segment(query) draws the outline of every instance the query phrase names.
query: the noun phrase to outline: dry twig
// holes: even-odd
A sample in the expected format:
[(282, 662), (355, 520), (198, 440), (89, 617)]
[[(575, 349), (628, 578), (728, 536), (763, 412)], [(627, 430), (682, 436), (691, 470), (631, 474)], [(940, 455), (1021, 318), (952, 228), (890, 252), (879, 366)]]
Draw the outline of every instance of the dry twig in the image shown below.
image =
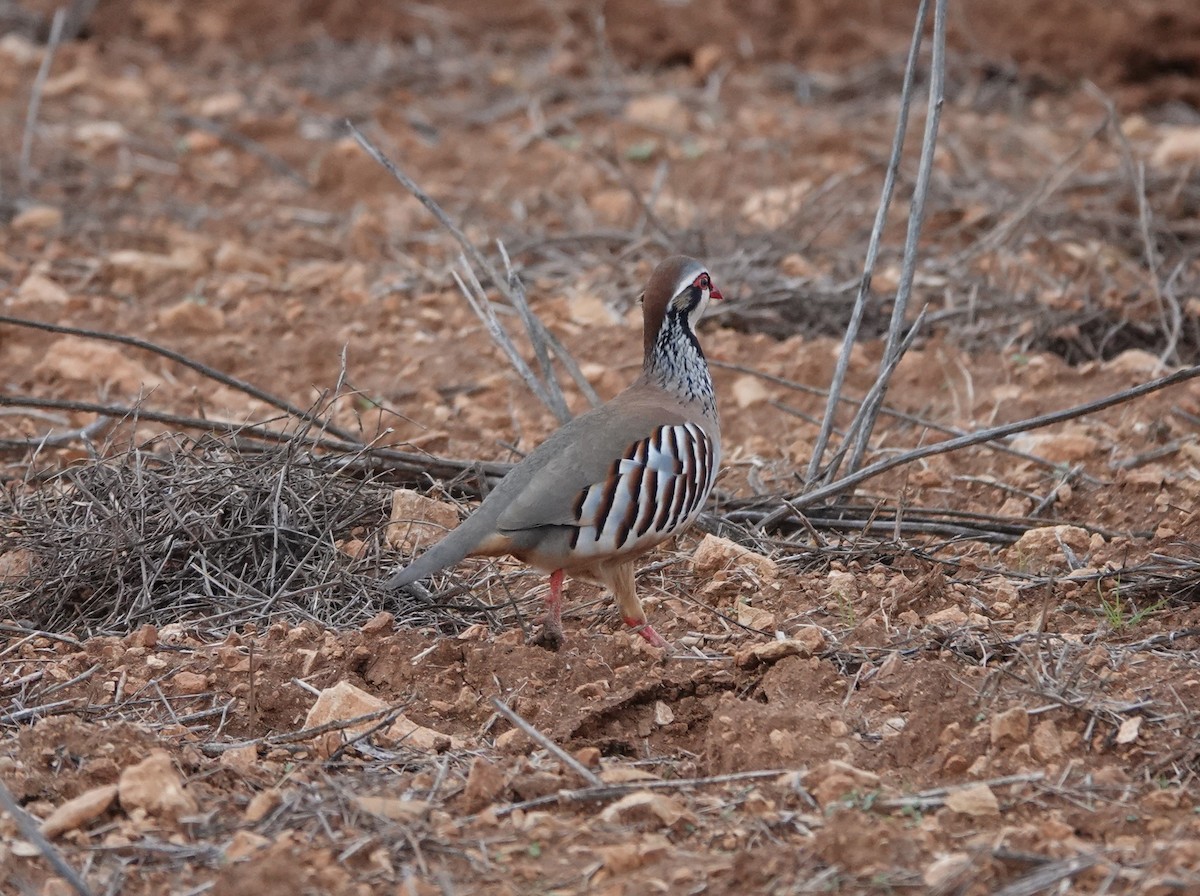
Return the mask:
[(664, 780), (640, 780), (615, 784), (600, 783), (591, 787), (573, 790), (561, 790), (554, 794), (504, 806), (495, 811), (496, 817), (503, 817), (519, 809), (523, 810), (556, 803), (582, 803), (603, 801), (621, 797), (633, 792), (644, 790), (682, 790), (766, 778), (775, 778), (788, 773), (787, 769), (767, 769), (732, 773), (707, 777)]
[[(338, 427), (315, 411), (301, 408), (271, 394), (250, 383), (225, 373), (176, 351), (149, 341), (126, 335), (60, 325), (39, 321), (0, 315), (0, 324), (40, 330), (47, 332), (74, 336), (125, 345), (150, 352), (192, 369), (205, 377), (235, 389), (301, 420), (318, 425), (319, 429), (329, 432), (353, 445), (361, 445), (362, 441), (353, 434)], [(19, 405), (18, 401), (6, 396), (0, 396), (0, 406), (6, 404)]]
[[(882, 400), (895, 369), (922, 323), (924, 310), (913, 324), (906, 339), (903, 334), (907, 309), (916, 268), (917, 246), (922, 229), (942, 107), (945, 60), (946, 0), (935, 0), (927, 114), (917, 177), (911, 198), (900, 279), (894, 301), (883, 358), (877, 378), (849, 429), (852, 441), (847, 469), (852, 473), (860, 467), (872, 434)], [(831, 464), (826, 476), (826, 482), (836, 476), (836, 464)], [(923, 27), (923, 9), (917, 28)]]
[(67, 881), (79, 896), (91, 896), (91, 890), (76, 871), (61, 855), (42, 833), (34, 819), (18, 804), (4, 783), (0, 780), (0, 808), (10, 816), (26, 840), (35, 845), (59, 875)]
[(40, 107), (43, 90), (51, 69), (56, 51), (62, 38), (64, 26), (67, 20), (67, 10), (60, 7), (55, 13), (52, 21), (50, 33), (41, 63), (32, 86), (30, 99), (27, 109), (18, 167), (18, 182), (22, 191), (27, 191), (31, 178), (31, 159), (37, 119)]
[(553, 755), (568, 768), (593, 787), (603, 786), (602, 780), (593, 772), (524, 719), (497, 697), (493, 697), (491, 701), (493, 706), (504, 718)]
[(556, 357), (591, 403), (598, 404), (599, 400), (574, 360), (550, 335), (544, 324), (530, 311), (523, 286), (508, 262), (507, 254), (500, 249), (505, 260), (507, 275), (503, 277), (438, 204), (351, 123), (346, 122), (348, 130), (361, 147), (424, 206), (459, 244), (470, 263), (483, 271), (522, 319), (541, 370), (541, 388), (535, 392), (561, 422), (566, 422), (571, 416), (560, 386), (551, 366), (547, 349), (555, 350)]
[(1003, 425), (990, 428), (942, 442), (920, 447), (877, 462), (819, 488), (790, 498), (787, 504), (765, 517), (756, 528), (762, 529), (769, 526), (798, 509), (808, 507), (843, 493), (851, 487), (890, 470), (924, 458), (959, 450), (963, 448), (1073, 419), (1123, 403), (1200, 376), (1200, 365), (1183, 369), (1137, 386), (1080, 405)]
[[(143, 624), (189, 619), (219, 628), (278, 615), (342, 626), (364, 621), (386, 607), (408, 623), (455, 627), (465, 622), (458, 607), (433, 605), (383, 594), (377, 584), (380, 569), (388, 564), (380, 536), (391, 491), (374, 477), (347, 476), (327, 460), (310, 456), (302, 428), (294, 440), (271, 450), (248, 451), (211, 442), (175, 445), (163, 453), (134, 449), (119, 457), (66, 469), (36, 491), (0, 494), (0, 507), (8, 520), (2, 548), (24, 550), (32, 561), (26, 574), (6, 580), (2, 604), (4, 615), (30, 620), (44, 629), (68, 630), (79, 624), (91, 631), (129, 631)], [(340, 549), (348, 541), (362, 546), (353, 558)]]
[(857, 338), (870, 293), (871, 279), (888, 210), (890, 205), (903, 148), (911, 102), (911, 93), (923, 32), (928, 0), (921, 0), (916, 16), (916, 22), (906, 64), (897, 123), (881, 196), (868, 243), (866, 256), (856, 298), (830, 385), (826, 410), (815, 442), (806, 477), (807, 482), (816, 483), (832, 430), (854, 343)]

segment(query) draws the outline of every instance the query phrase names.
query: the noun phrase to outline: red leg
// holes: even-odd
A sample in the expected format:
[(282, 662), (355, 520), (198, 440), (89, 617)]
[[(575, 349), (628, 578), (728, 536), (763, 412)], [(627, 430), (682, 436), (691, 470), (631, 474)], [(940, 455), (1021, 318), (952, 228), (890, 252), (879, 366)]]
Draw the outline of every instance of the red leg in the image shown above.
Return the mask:
[(550, 578), (550, 590), (545, 600), (546, 610), (542, 620), (542, 631), (534, 638), (535, 643), (553, 650), (557, 650), (565, 640), (561, 619), (563, 596), (562, 592), (564, 579), (564, 572), (561, 568), (551, 573)]
[(635, 629), (635, 631), (652, 645), (662, 649), (670, 649), (670, 643), (657, 633), (651, 624), (643, 619), (628, 617), (624, 618), (626, 624)]

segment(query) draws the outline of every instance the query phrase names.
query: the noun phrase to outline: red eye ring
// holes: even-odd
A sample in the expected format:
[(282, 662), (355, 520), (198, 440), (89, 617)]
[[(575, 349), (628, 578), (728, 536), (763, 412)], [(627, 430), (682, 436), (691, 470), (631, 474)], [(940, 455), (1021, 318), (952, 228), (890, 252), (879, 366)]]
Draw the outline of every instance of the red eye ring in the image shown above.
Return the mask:
[(697, 277), (693, 284), (697, 288), (703, 290), (707, 290), (711, 299), (723, 300), (723, 296), (717, 288), (712, 282), (709, 273), (703, 273)]

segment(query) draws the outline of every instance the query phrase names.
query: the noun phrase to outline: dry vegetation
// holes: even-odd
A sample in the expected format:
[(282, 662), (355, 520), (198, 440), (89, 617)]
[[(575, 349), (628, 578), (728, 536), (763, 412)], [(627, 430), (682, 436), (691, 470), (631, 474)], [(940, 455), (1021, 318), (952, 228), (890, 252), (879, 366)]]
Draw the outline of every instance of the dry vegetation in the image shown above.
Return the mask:
[[(1200, 55), (1177, 35), (1200, 28), (1194, 4), (1157, 0), (1131, 11), (1068, 3), (1055, 18), (1037, 4), (951, 3), (946, 95), (908, 321), (925, 318), (889, 389), (865, 462), (882, 468), (835, 500), (806, 495), (804, 478), (862, 267), (895, 125), (913, 10), (850, 2), (838, 15), (806, 2), (785, 13), (698, 0), (689, 4), (439, 4), (345, 16), (336, 3), (279, 11), (231, 0), (201, 5), (132, 2), (54, 27), (50, 9), (0, 4), (0, 474), (0, 799), (0, 891), (7, 893), (462, 893), (1188, 893), (1200, 884), (1197, 778), (1200, 686), (1200, 440), (1200, 227)], [(508, 464), (557, 425), (454, 285), (461, 244), (354, 141), (347, 119), (419, 184), (497, 270), (500, 240), (540, 322), (513, 345), (534, 373), (557, 370), (571, 411), (589, 401), (568, 367), (607, 398), (638, 369), (636, 289), (667, 251), (703, 255), (728, 299), (702, 333), (720, 396), (727, 465), (700, 529), (649, 558), (638, 579), (656, 627), (677, 646), (669, 658), (627, 635), (602, 593), (572, 585), (561, 653), (523, 643), (544, 583), (512, 563), (466, 563), (412, 594), (384, 594), (379, 577), (463, 513)], [(850, 360), (835, 446), (882, 358), (924, 119), (921, 80), (867, 312)], [(1046, 426), (939, 453), (940, 442), (1111, 397), (1124, 398)], [(521, 318), (484, 277), (499, 323), (521, 335)], [(1171, 385), (1133, 395), (1137, 386), (1174, 373)]]

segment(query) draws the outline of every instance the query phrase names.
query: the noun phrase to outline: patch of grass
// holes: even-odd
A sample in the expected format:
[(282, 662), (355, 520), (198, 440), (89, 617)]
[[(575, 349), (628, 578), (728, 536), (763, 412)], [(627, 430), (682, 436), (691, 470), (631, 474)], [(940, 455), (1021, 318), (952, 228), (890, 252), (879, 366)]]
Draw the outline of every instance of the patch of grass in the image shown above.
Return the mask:
[(1100, 609), (1109, 628), (1114, 631), (1120, 631), (1136, 627), (1153, 614), (1165, 608), (1168, 602), (1166, 598), (1160, 599), (1151, 605), (1139, 608), (1134, 605), (1132, 599), (1123, 598), (1119, 582), (1106, 594), (1098, 580), (1096, 586), (1100, 601)]

